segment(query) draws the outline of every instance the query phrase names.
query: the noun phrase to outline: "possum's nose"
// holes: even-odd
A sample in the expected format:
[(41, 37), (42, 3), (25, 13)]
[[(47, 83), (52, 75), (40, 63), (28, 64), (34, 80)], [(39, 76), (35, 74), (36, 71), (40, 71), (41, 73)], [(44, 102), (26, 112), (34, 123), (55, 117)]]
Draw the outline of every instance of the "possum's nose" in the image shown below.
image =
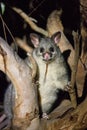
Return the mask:
[(43, 56), (45, 61), (46, 59), (48, 61), (51, 57), (50, 53), (46, 52)]
[(51, 57), (50, 56), (49, 53), (45, 53), (44, 55), (44, 59), (47, 60)]

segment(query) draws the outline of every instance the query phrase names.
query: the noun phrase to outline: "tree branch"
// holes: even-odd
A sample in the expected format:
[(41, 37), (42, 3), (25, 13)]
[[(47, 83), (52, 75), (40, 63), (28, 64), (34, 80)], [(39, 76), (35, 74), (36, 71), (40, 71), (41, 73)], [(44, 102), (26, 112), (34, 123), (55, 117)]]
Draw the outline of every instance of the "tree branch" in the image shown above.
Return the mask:
[[(23, 129), (30, 127), (29, 125), (33, 123), (30, 122), (33, 122), (33, 118), (34, 120), (36, 119), (37, 124), (38, 122), (38, 109), (36, 93), (34, 87), (32, 83), (32, 76), (31, 69), (25, 63), (16, 53), (14, 55), (14, 52), (12, 48), (1, 38), (0, 39), (0, 70), (1, 70), (8, 75), (8, 76), (12, 82), (15, 88), (16, 94), (15, 99), (15, 103), (13, 113), (14, 113), (13, 124), (14, 127), (19, 127), (20, 125), (21, 130), (25, 130)], [(3, 52), (5, 54), (5, 58), (6, 70), (4, 66), (3, 55), (2, 56)]]
[(31, 20), (28, 16), (28, 15), (25, 14), (22, 10), (15, 7), (11, 8), (20, 15), (29, 25), (32, 29), (39, 33), (41, 33), (46, 36), (48, 36), (48, 32), (43, 29), (39, 27), (33, 22)]
[(24, 50), (29, 53), (32, 53), (33, 49), (33, 48), (29, 46), (26, 42), (21, 39), (16, 37), (15, 39), (18, 46)]
[(70, 66), (70, 68), (72, 68), (74, 56), (74, 50), (71, 44), (67, 38), (66, 37), (64, 33), (63, 32), (64, 28), (62, 24), (61, 18), (62, 12), (61, 8), (60, 10), (54, 10), (49, 16), (47, 22), (47, 30), (50, 37), (55, 33), (59, 31), (61, 32), (61, 39), (59, 43), (58, 42), (59, 49), (60, 47), (61, 52), (64, 52), (69, 50), (70, 52), (69, 56), (68, 57), (68, 62)]
[(72, 70), (71, 75), (71, 88), (69, 92), (72, 104), (75, 109), (77, 106), (76, 92), (75, 89), (76, 78), (76, 74), (78, 66), (79, 56), (79, 51), (80, 41), (80, 37), (78, 33), (77, 31), (77, 33), (73, 31), (73, 34), (72, 32), (74, 41), (75, 53), (74, 58), (73, 65), (71, 69), (72, 69), (71, 72)]
[(34, 48), (32, 48), (24, 41), (19, 38), (15, 38), (16, 42), (20, 48), (24, 49), (27, 53), (28, 57), (26, 60), (27, 60), (27, 64), (30, 59), (30, 63), (32, 64), (32, 79), (34, 79), (36, 75), (37, 71), (37, 65), (35, 60), (32, 55), (33, 49)]
[[(42, 130), (43, 127), (43, 130), (51, 130), (49, 129), (56, 130), (86, 130), (87, 126), (87, 97), (73, 112), (71, 108), (67, 113), (68, 114), (65, 114), (61, 116), (60, 117), (55, 119), (54, 116), (53, 114), (53, 120), (52, 118), (50, 121), (46, 121), (42, 119), (41, 122), (41, 126), (40, 130)], [(57, 118), (57, 114), (59, 114), (58, 112), (62, 110), (60, 109), (58, 109), (58, 111), (54, 113), (52, 113), (56, 115)], [(68, 105), (64, 105), (62, 109), (64, 110), (64, 106), (66, 110), (66, 106)], [(70, 104), (70, 103), (66, 102), (67, 103), (68, 103), (69, 106)]]

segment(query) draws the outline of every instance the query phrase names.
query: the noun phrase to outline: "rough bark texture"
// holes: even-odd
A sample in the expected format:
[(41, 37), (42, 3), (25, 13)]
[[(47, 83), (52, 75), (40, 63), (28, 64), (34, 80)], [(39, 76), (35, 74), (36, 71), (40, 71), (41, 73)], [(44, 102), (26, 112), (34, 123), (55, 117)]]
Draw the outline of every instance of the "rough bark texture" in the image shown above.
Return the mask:
[(61, 19), (62, 11), (60, 10), (56, 10), (52, 12), (48, 18), (47, 23), (47, 27), (48, 35), (51, 36), (55, 33), (59, 31), (63, 33), (62, 34), (61, 40), (58, 45), (60, 47), (61, 51), (62, 52), (69, 51), (70, 53), (69, 57), (68, 58), (68, 62), (71, 68), (72, 68), (74, 56), (74, 50), (72, 46), (64, 34), (63, 30), (64, 32), (64, 30)]
[(5, 73), (6, 73), (12, 82), (15, 88), (16, 92), (15, 100), (14, 111), (13, 109), (14, 114), (13, 125), (13, 129), (15, 129), (15, 130), (19, 128), (19, 129), (23, 130), (27, 128), (28, 128), (28, 126), (32, 125), (32, 121), (33, 123), (36, 119), (36, 123), (38, 120), (38, 109), (37, 100), (35, 89), (35, 85), (33, 85), (32, 80), (31, 69), (25, 63), (13, 50), (4, 40), (0, 38), (0, 69)]

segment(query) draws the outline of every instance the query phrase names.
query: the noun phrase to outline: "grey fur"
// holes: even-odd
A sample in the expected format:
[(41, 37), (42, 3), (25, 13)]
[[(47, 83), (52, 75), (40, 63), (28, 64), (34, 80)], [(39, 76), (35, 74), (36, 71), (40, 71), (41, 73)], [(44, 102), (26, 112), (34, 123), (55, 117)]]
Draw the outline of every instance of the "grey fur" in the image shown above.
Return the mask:
[(7, 89), (5, 93), (4, 100), (4, 111), (6, 115), (9, 119), (12, 119), (13, 115), (13, 111), (12, 111), (15, 101), (14, 102), (15, 98), (15, 90), (11, 82)]
[[(59, 32), (55, 34), (50, 38), (46, 38), (48, 37), (41, 38), (37, 35), (35, 34), (31, 34), (30, 37), (32, 42), (35, 47), (34, 52), (33, 50), (33, 55), (37, 63), (39, 72), (39, 89), (38, 87), (40, 98), (40, 106), (42, 110), (43, 113), (49, 113), (50, 110), (54, 103), (57, 98), (57, 94), (59, 90), (59, 89), (64, 90), (67, 85), (69, 81), (69, 78), (67, 66), (63, 56), (59, 48), (56, 44), (58, 43), (61, 37), (60, 33)], [(48, 64), (47, 74), (45, 74), (46, 72), (46, 65)], [(40, 49), (43, 48), (45, 49)], [(52, 49), (49, 49), (50, 48)]]

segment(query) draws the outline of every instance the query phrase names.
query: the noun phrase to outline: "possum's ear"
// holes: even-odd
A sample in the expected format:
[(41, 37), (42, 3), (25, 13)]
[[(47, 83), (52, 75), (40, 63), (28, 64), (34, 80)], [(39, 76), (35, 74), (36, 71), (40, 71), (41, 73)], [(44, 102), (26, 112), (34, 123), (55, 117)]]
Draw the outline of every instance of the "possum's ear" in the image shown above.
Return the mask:
[(59, 40), (60, 42), (61, 36), (61, 32), (56, 32), (56, 33), (52, 35), (51, 39), (57, 44), (58, 44)]
[(34, 33), (31, 33), (30, 36), (31, 41), (35, 48), (37, 48), (39, 44), (40, 40), (40, 36)]

